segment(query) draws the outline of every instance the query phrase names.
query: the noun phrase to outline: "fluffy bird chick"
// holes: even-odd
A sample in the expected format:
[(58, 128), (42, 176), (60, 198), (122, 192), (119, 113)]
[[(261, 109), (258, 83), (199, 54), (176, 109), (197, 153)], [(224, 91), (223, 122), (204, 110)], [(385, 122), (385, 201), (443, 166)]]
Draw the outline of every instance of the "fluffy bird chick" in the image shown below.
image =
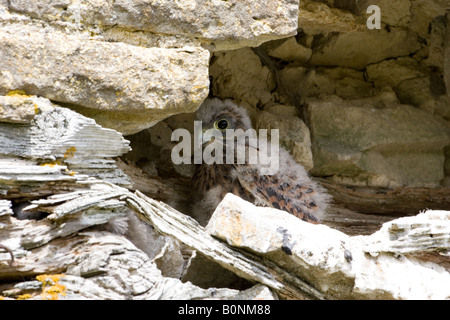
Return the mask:
[[(209, 164), (204, 162), (196, 166), (196, 170), (192, 180), (194, 195), (193, 217), (202, 225), (206, 225), (215, 209), (227, 193), (232, 193), (258, 206), (267, 206), (286, 211), (303, 220), (312, 223), (319, 223), (326, 210), (330, 197), (322, 187), (310, 179), (305, 169), (293, 159), (291, 155), (283, 148), (279, 147), (279, 170), (274, 174), (270, 175), (262, 174), (262, 164), (249, 163), (249, 151), (253, 148), (258, 152), (262, 152), (258, 144), (251, 143), (251, 138), (244, 138), (246, 154), (244, 164), (226, 162), (226, 148), (233, 144), (235, 161), (238, 153), (238, 147), (235, 139), (227, 139), (226, 129), (242, 129), (244, 132), (252, 128), (250, 119), (245, 109), (236, 105), (232, 101), (213, 98), (205, 101), (198, 110), (196, 116), (198, 121), (202, 121), (203, 137), (203, 151), (208, 145), (223, 149), (223, 159), (222, 164), (215, 163)], [(218, 130), (213, 141), (208, 129)]]

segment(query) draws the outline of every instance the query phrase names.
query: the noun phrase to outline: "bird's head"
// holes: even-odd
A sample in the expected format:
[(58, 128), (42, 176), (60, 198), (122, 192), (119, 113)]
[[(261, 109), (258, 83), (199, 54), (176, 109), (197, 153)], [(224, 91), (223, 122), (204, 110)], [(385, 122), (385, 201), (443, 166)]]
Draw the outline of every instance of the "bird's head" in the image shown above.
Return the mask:
[(230, 100), (221, 100), (217, 98), (212, 98), (204, 101), (196, 113), (196, 119), (202, 122), (202, 142), (206, 143), (210, 142), (213, 136), (216, 138), (221, 136), (223, 141), (225, 141), (227, 128), (233, 130), (240, 129), (246, 131), (253, 128), (252, 127), (250, 119), (245, 109), (238, 106)]

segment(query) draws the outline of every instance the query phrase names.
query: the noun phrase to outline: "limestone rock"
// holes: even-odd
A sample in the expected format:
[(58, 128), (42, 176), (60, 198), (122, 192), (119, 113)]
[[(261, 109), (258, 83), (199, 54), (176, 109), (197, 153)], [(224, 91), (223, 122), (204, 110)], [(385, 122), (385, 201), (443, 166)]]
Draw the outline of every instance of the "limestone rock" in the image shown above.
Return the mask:
[(311, 49), (303, 46), (296, 41), (295, 37), (290, 37), (285, 40), (273, 41), (263, 45), (266, 49), (269, 55), (275, 58), (281, 59), (284, 61), (293, 61), (301, 63), (306, 63), (310, 58), (312, 53)]
[[(416, 216), (398, 219), (387, 223), (377, 232), (363, 239), (358, 236), (354, 240), (363, 242), (363, 251), (376, 260), (381, 262), (379, 266), (372, 264), (364, 264), (365, 270), (360, 280), (355, 282), (355, 287), (359, 287), (359, 291), (370, 290), (384, 283), (389, 291), (397, 291), (400, 296), (409, 296), (413, 299), (448, 299), (448, 289), (450, 270), (448, 242), (449, 211), (426, 211)], [(398, 261), (397, 267), (389, 266), (389, 257)], [(372, 273), (381, 269), (387, 276), (381, 277)], [(414, 278), (411, 274), (418, 274), (418, 271), (424, 277), (420, 279)], [(423, 292), (417, 291), (412, 288), (417, 285), (423, 287)]]
[[(25, 266), (33, 264), (26, 259), (35, 259), (42, 265), (35, 272), (46, 272), (52, 265), (55, 272), (65, 272), (58, 277), (58, 283), (63, 289), (55, 298), (62, 300), (96, 299), (107, 300), (112, 299), (117, 300), (134, 299), (138, 300), (157, 299), (165, 300), (172, 299), (205, 299), (209, 298), (224, 299), (232, 299), (241, 293), (237, 290), (223, 289), (208, 290), (197, 287), (189, 283), (184, 283), (176, 279), (163, 277), (160, 271), (152, 261), (141, 251), (123, 237), (104, 232), (97, 232), (89, 231), (63, 241), (55, 241), (55, 247), (52, 246), (52, 256), (42, 257), (45, 252), (37, 249), (19, 262)], [(32, 299), (46, 299), (42, 292), (42, 284), (25, 282), (16, 284), (15, 290), (3, 291), (4, 295), (16, 296), (24, 292), (33, 293)], [(247, 298), (251, 299), (252, 293), (248, 293)], [(253, 296), (260, 293), (255, 292)]]
[[(448, 0), (380, 0), (382, 30), (369, 30), (366, 26), (368, 0), (349, 0), (205, 1), (0, 0), (0, 219), (0, 294), (12, 299), (31, 292), (31, 299), (43, 299), (44, 284), (36, 275), (59, 273), (46, 281), (65, 289), (56, 296), (62, 299), (450, 299), (449, 220), (448, 211), (428, 211), (412, 217), (396, 219), (388, 214), (413, 214), (428, 208), (448, 209), (450, 172), (450, 120), (449, 25)], [(190, 207), (189, 179), (193, 166), (173, 166), (170, 160), (170, 132), (181, 127), (192, 130), (193, 113), (208, 93), (209, 78), (212, 95), (232, 99), (247, 108), (256, 128), (279, 128), (282, 143), (312, 174), (327, 177), (320, 181), (346, 208), (333, 205), (323, 225), (309, 225), (281, 211), (254, 206), (228, 194), (214, 214), (207, 230), (181, 212)], [(126, 159), (114, 159), (128, 152), (131, 146), (119, 132), (105, 128), (113, 128), (134, 139)]]
[[(23, 106), (33, 105), (36, 111), (32, 121), (27, 125), (19, 126), (6, 122), (1, 125), (3, 144), (2, 155), (11, 155), (46, 160), (65, 159), (70, 163), (82, 162), (82, 158), (109, 157), (117, 156), (129, 151), (128, 143), (119, 132), (109, 129), (104, 129), (92, 120), (65, 108), (52, 104), (48, 99), (35, 97), (24, 98), (20, 97), (11, 97)], [(113, 144), (117, 143), (118, 147), (112, 148), (107, 145), (107, 140)], [(67, 151), (70, 147), (75, 149)], [(104, 133), (103, 137), (100, 132)], [(7, 143), (10, 141), (15, 143)]]
[(75, 109), (95, 118), (102, 125), (116, 129), (126, 134), (137, 132), (152, 125), (174, 113), (195, 111), (208, 93), (208, 64), (209, 54), (206, 50), (194, 47), (179, 49), (149, 48), (139, 47), (122, 43), (110, 43), (83, 33), (71, 34), (49, 27), (43, 28), (31, 23), (26, 23), (4, 20), (0, 26), (0, 58), (3, 62), (0, 78), (0, 92), (5, 94), (12, 90), (21, 90), (28, 94), (40, 95), (58, 102), (69, 104)]
[(316, 97), (322, 94), (325, 95), (330, 95), (335, 91), (335, 87), (331, 80), (315, 70), (312, 70), (305, 67), (287, 67), (280, 72), (280, 78), (287, 91), (290, 91), (300, 103), (303, 103), (307, 97)]
[(383, 25), (402, 27), (410, 28), (422, 38), (426, 38), (430, 22), (437, 16), (444, 14), (449, 7), (447, 0), (425, 1), (427, 0), (399, 0), (394, 2), (387, 0), (379, 0), (375, 3), (369, 0), (334, 0), (327, 4), (333, 8), (327, 10), (334, 8), (349, 11), (356, 16), (364, 19), (368, 19), (367, 9), (370, 5), (375, 4), (381, 9), (381, 21)]
[(303, 104), (309, 97), (317, 97), (335, 95), (345, 99), (354, 98), (364, 98), (374, 95), (373, 85), (365, 80), (363, 72), (347, 68), (326, 68), (316, 69), (303, 67), (289, 66), (280, 71), (280, 78), (287, 91), (291, 92), (291, 95), (295, 96), (298, 103)]
[(450, 105), (450, 95), (441, 95), (439, 99), (437, 101), (436, 113), (442, 116), (445, 120), (450, 121), (450, 108), (447, 107)]
[[(273, 299), (277, 297), (265, 286), (259, 285), (243, 291), (224, 288), (212, 288), (202, 289), (188, 282), (184, 284), (178, 279), (179, 275), (171, 273), (174, 278), (170, 278), (170, 266), (160, 261), (162, 256), (174, 263), (173, 254), (168, 254), (167, 244), (175, 241), (155, 232), (146, 235), (136, 229), (137, 224), (147, 230), (158, 230), (165, 227), (160, 224), (154, 226), (148, 225), (136, 218), (130, 209), (145, 204), (127, 190), (98, 180), (91, 180), (85, 184), (80, 184), (75, 192), (55, 195), (47, 198), (33, 201), (31, 205), (23, 210), (36, 210), (45, 211), (48, 215), (39, 221), (18, 219), (2, 209), (0, 217), (1, 234), (0, 242), (12, 250), (16, 260), (11, 266), (9, 253), (0, 252), (0, 278), (23, 277), (31, 278), (37, 275), (51, 278), (52, 284), (58, 283), (58, 291), (51, 297), (58, 299), (206, 299), (264, 298)], [(44, 283), (40, 284), (35, 281), (18, 282), (10, 289), (2, 288), (2, 296), (17, 297), (24, 293), (28, 293), (32, 299), (46, 299)], [(135, 244), (126, 239), (124, 235), (134, 236), (133, 241), (142, 236), (139, 241), (147, 241), (144, 248), (150, 255), (138, 249)], [(132, 225), (127, 225), (127, 217), (133, 219), (134, 230), (127, 229)], [(0, 201), (1, 208), (11, 206), (5, 201)], [(103, 227), (94, 229), (98, 224)], [(166, 244), (161, 247), (158, 242)]]
[(208, 72), (210, 51), (227, 50), (259, 45), (263, 42), (295, 35), (298, 21), (298, 0), (265, 1), (256, 3), (252, 0), (240, 1), (213, 1), (208, 2), (192, 0), (182, 2), (135, 0), (126, 2), (106, 1), (84, 1), (60, 0), (56, 1), (14, 0), (0, 3), (0, 59), (4, 62), (0, 75), (0, 94), (4, 95), (11, 91), (17, 90), (51, 99), (96, 120), (102, 126), (115, 129), (126, 135), (137, 133), (174, 114), (194, 112), (208, 94)]
[(429, 29), (430, 24), (434, 18), (438, 16), (443, 15), (448, 11), (449, 7), (448, 0), (425, 1), (427, 0), (415, 0), (411, 1), (412, 5), (410, 9), (411, 15), (411, 21), (409, 27), (413, 30), (420, 36), (424, 38), (428, 35)]
[(393, 26), (406, 26), (410, 21), (410, 16), (411, 0), (400, 0), (395, 2), (387, 0), (379, 0), (375, 3), (369, 0), (335, 0), (333, 3), (333, 7), (349, 11), (358, 16), (367, 18), (369, 16), (367, 13), (367, 9), (370, 5), (375, 4), (380, 8), (381, 12), (381, 22)]
[(318, 34), (332, 32), (360, 31), (365, 29), (365, 21), (356, 15), (344, 11), (331, 8), (324, 3), (317, 1), (309, 0), (300, 1), (299, 22), (298, 20), (299, 29), (308, 34)]
[(32, 100), (27, 97), (22, 97), (20, 95), (16, 96), (0, 96), (0, 121), (5, 122), (26, 124), (31, 122), (31, 121), (39, 110), (36, 105)]
[(446, 30), (446, 15), (442, 15), (435, 18), (430, 24), (429, 29), (429, 33), (426, 40), (428, 45), (428, 55), (424, 61), (427, 66), (432, 66), (439, 69), (442, 72), (444, 68), (445, 58), (445, 46), (447, 33)]
[[(445, 263), (449, 246), (449, 213), (444, 211), (432, 211), (413, 217), (404, 218), (387, 223), (380, 231), (372, 236), (363, 236), (351, 237), (323, 225), (312, 225), (304, 222), (285, 212), (269, 208), (256, 207), (229, 193), (216, 210), (207, 227), (210, 233), (234, 247), (249, 251), (268, 259), (311, 284), (328, 298), (339, 299), (361, 298), (372, 299), (449, 299), (450, 273), (439, 263)], [(436, 253), (444, 252), (439, 261), (432, 262), (419, 260), (407, 254), (412, 253), (425, 252), (430, 250)], [(376, 253), (371, 251), (373, 242), (379, 243), (379, 249)]]
[[(111, 157), (117, 157), (129, 151), (129, 142), (119, 133), (111, 129), (102, 128), (95, 121), (68, 109), (52, 104), (48, 99), (31, 96), (12, 96), (0, 98), (0, 103), (5, 102), (14, 106), (14, 110), (29, 110), (29, 113), (24, 113), (20, 116), (22, 124), (11, 123), (11, 117), (4, 112), (0, 113), (0, 142), (2, 146), (0, 153), (0, 191), (4, 196), (15, 197), (34, 196), (51, 193), (57, 187), (67, 186), (92, 176), (123, 185), (128, 185), (132, 182), (116, 167), (115, 162)], [(61, 184), (55, 186), (56, 181)]]
[[(6, 213), (0, 216), (2, 231), (0, 241), (12, 249), (16, 258), (16, 265), (8, 265), (10, 255), (0, 253), (0, 277), (20, 276), (30, 278), (36, 274), (60, 273), (52, 278), (62, 286), (57, 298), (65, 299), (193, 299), (216, 298), (222, 299), (251, 298), (331, 298), (348, 298), (447, 299), (450, 277), (446, 269), (446, 252), (450, 249), (448, 245), (448, 212), (430, 211), (423, 215), (390, 222), (379, 232), (367, 237), (351, 237), (323, 225), (308, 224), (285, 212), (269, 208), (257, 207), (229, 193), (216, 210), (207, 228), (214, 237), (227, 241), (229, 245), (241, 249), (236, 251), (212, 237), (194, 221), (164, 204), (145, 197), (140, 192), (132, 193), (125, 189), (97, 180), (92, 180), (88, 183), (79, 185), (77, 191), (33, 201), (31, 207), (26, 209), (46, 211), (50, 214), (40, 221), (18, 220)], [(261, 284), (242, 291), (212, 288), (202, 289), (188, 282), (183, 284), (179, 279), (162, 276), (169, 269), (158, 261), (165, 254), (176, 251), (164, 245), (158, 247), (157, 242), (167, 237), (183, 244), (204, 257), (243, 278)], [(118, 218), (135, 216), (127, 210), (132, 210), (139, 215), (144, 228), (157, 231), (143, 240), (156, 254), (153, 259), (116, 231), (111, 233), (111, 226), (96, 230), (91, 227), (100, 224), (116, 224)], [(32, 299), (42, 299), (42, 285), (33, 281), (25, 281), (2, 291), (3, 295), (13, 297), (32, 292)]]
[[(436, 210), (432, 211), (425, 211), (413, 217), (404, 217), (385, 223), (381, 229), (369, 237), (367, 243), (367, 252), (373, 255), (383, 253), (398, 253), (412, 255), (435, 252), (441, 256), (443, 261), (449, 259), (450, 252), (448, 252), (450, 229), (450, 211), (443, 211)], [(385, 239), (389, 239), (388, 243)]]
[[(266, 112), (260, 112), (258, 116), (255, 127), (258, 129), (266, 129), (270, 131), (272, 129), (279, 129), (280, 145), (291, 153), (296, 161), (302, 164), (306, 170), (310, 170), (313, 166), (311, 148), (310, 133), (308, 128), (302, 120), (298, 116), (276, 115)], [(285, 110), (289, 106), (284, 106)], [(281, 112), (285, 113), (287, 111), (283, 110)]]
[[(360, 98), (364, 98), (372, 96), (375, 94), (372, 83), (368, 82), (363, 72), (358, 71), (350, 68), (324, 68), (323, 70), (319, 70), (319, 74), (329, 79), (331, 83), (331, 87), (334, 88), (334, 94), (345, 99)], [(319, 92), (320, 94), (326, 92), (322, 87)], [(310, 85), (313, 89), (314, 82)]]
[(448, 118), (450, 110), (448, 107), (449, 103), (447, 100), (448, 97), (443, 93), (443, 85), (439, 79), (433, 78), (430, 75), (416, 78), (406, 79), (400, 82), (394, 89), (399, 99), (403, 103), (418, 107), (421, 109), (430, 113), (440, 115), (444, 118)]
[(214, 80), (214, 84), (212, 90), (215, 96), (224, 97), (232, 97), (238, 101), (246, 103), (254, 108), (258, 105), (263, 105), (272, 99), (270, 93), (275, 87), (275, 81), (269, 69), (265, 66), (263, 66), (258, 56), (249, 48), (244, 48), (238, 50), (216, 53), (212, 62), (210, 69), (210, 73)]
[[(337, 271), (336, 267), (343, 270), (350, 269), (351, 265), (345, 258), (345, 251), (349, 248), (347, 244), (349, 237), (344, 234), (322, 225), (310, 225), (287, 213), (263, 207), (256, 207), (229, 193), (216, 210), (206, 228), (214, 236), (224, 241), (231, 246), (247, 250), (274, 262), (284, 269), (300, 277), (318, 289), (320, 279), (327, 283), (329, 292), (324, 292), (328, 297), (332, 297), (333, 293), (346, 294), (345, 285), (345, 279), (334, 280), (342, 284), (333, 284), (328, 282)], [(326, 239), (322, 238), (326, 232)], [(337, 289), (338, 285), (343, 287)]]
[(365, 29), (364, 31), (333, 34), (319, 38), (314, 47), (310, 61), (313, 65), (320, 66), (335, 66), (348, 67), (358, 69), (363, 69), (366, 65), (390, 58), (406, 56), (420, 49), (420, 45), (416, 35), (411, 31), (398, 28), (392, 28), (389, 32), (384, 29), (376, 30), (371, 30)]
[(378, 86), (389, 85), (392, 87), (396, 87), (403, 81), (423, 77), (427, 75), (426, 70), (424, 70), (417, 61), (409, 57), (401, 58), (390, 60), (385, 60), (379, 63), (368, 65), (366, 68), (367, 81), (373, 81)]
[(6, 200), (0, 200), (0, 216), (5, 215), (12, 215), (13, 213), (12, 208), (11, 210), (11, 205), (10, 201)]
[(310, 298), (323, 299), (323, 295), (301, 279), (290, 274), (284, 270), (269, 262), (262, 260), (249, 258), (247, 255), (234, 251), (205, 232), (203, 228), (195, 221), (191, 218), (180, 213), (163, 203), (158, 202), (148, 198), (140, 192), (126, 195), (130, 208), (136, 212), (140, 218), (155, 227), (159, 234), (169, 235), (185, 245), (198, 252), (203, 256), (244, 279), (254, 282), (258, 282), (267, 286), (274, 290), (279, 297), (287, 299), (306, 299)]
[(338, 98), (332, 98), (322, 101), (313, 99), (309, 101), (307, 110), (312, 136), (314, 166), (313, 173), (322, 176), (335, 175), (342, 178), (341, 182), (352, 185), (395, 186), (438, 187), (444, 176), (443, 168), (444, 158), (443, 150), (449, 143), (449, 130), (447, 126), (437, 120), (430, 114), (410, 106), (397, 104), (395, 97), (389, 103), (386, 95), (385, 98), (370, 98), (359, 100), (344, 101)]
[(450, 14), (447, 14), (447, 26), (446, 39), (444, 39), (445, 43), (444, 56), (444, 77), (446, 85), (446, 92), (449, 97), (450, 97), (450, 31)]
[(274, 294), (267, 286), (260, 285), (256, 285), (246, 290), (241, 291), (235, 298), (235, 299), (240, 300), (252, 299), (253, 300), (277, 300), (277, 298)]
[(68, 0), (45, 2), (33, 0), (12, 0), (9, 5), (10, 10), (28, 14), (33, 17), (48, 20), (72, 21), (80, 27), (92, 29), (99, 28), (117, 28), (131, 30), (141, 30), (149, 33), (175, 35), (182, 35), (199, 39), (203, 42), (213, 44), (216, 50), (227, 50), (247, 46), (256, 46), (266, 41), (289, 36), (295, 34), (297, 28), (298, 0), (260, 1), (256, 2), (248, 0), (218, 1), (210, 1), (188, 0), (175, 3), (171, 1), (154, 1), (138, 0), (115, 2), (117, 1), (74, 1)]
[[(381, 20), (382, 22), (392, 26), (406, 26), (410, 24), (411, 20), (410, 13), (410, 9), (414, 1), (408, 0), (400, 0), (395, 2), (387, 0), (382, 0), (375, 3), (380, 7), (381, 13)], [(372, 4), (369, 0), (365, 9)]]

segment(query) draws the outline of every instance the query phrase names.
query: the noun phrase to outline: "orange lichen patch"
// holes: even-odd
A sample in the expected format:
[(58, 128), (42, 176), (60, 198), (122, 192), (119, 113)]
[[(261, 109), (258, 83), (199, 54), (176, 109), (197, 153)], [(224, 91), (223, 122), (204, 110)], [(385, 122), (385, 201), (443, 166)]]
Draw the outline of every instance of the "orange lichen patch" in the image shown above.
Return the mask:
[(72, 170), (66, 169), (65, 172), (67, 175), (74, 176), (76, 173), (77, 175), (77, 172)]
[(29, 97), (29, 95), (27, 95), (24, 91), (20, 90), (11, 90), (13, 91), (9, 91), (6, 95), (7, 96), (25, 96)]
[(63, 295), (64, 297), (66, 295), (65, 290), (66, 290), (65, 286), (57, 283), (55, 285), (48, 287), (44, 287), (41, 296), (43, 300), (57, 300), (59, 299), (59, 295)]
[(41, 298), (44, 300), (58, 300), (60, 295), (66, 296), (65, 295), (66, 288), (65, 286), (58, 283), (61, 277), (65, 276), (61, 274), (49, 275), (43, 274), (45, 275), (40, 275), (36, 276), (36, 279), (41, 282), (43, 286), (43, 290), (41, 294)]
[(19, 295), (17, 298), (17, 300), (26, 300), (31, 298), (32, 297), (31, 294), (21, 294), (23, 295)]
[[(76, 151), (77, 151), (76, 147), (69, 147), (63, 155), (64, 159), (60, 159), (53, 161), (47, 162), (40, 165), (42, 166), (46, 166), (53, 167), (56, 165), (63, 165), (64, 161), (65, 160), (74, 157)], [(66, 173), (73, 175), (76, 173), (72, 171), (69, 173), (66, 169)]]
[(54, 167), (56, 165), (60, 165), (60, 163), (56, 163), (59, 161), (55, 161), (51, 163), (45, 163), (40, 165), (43, 166)]
[(72, 147), (68, 148), (64, 154), (64, 157), (65, 159), (72, 158), (77, 150), (75, 147)]
[(49, 283), (55, 283), (59, 281), (61, 277), (63, 277), (66, 275), (60, 274), (49, 275), (47, 274), (44, 274), (36, 276), (36, 279), (41, 282), (45, 285)]
[(124, 92), (116, 92), (116, 96), (117, 96), (116, 100), (118, 103), (125, 94)]

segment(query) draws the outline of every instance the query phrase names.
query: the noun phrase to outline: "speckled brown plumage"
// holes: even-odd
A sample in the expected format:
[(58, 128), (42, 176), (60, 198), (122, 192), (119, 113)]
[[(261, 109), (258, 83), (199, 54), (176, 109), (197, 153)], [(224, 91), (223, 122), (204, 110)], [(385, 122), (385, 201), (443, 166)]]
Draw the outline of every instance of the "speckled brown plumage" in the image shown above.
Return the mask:
[[(286, 182), (281, 182), (277, 176), (259, 176), (254, 172), (251, 179), (240, 179), (240, 183), (248, 190), (252, 190), (258, 197), (267, 206), (286, 211), (303, 220), (312, 223), (318, 223), (320, 214), (319, 212), (320, 208), (316, 203), (315, 198), (317, 196), (317, 192), (311, 184), (294, 184)], [(242, 169), (238, 169), (239, 173), (243, 171)], [(245, 172), (245, 174), (252, 174), (248, 172)]]
[[(325, 212), (330, 197), (320, 185), (310, 179), (304, 168), (294, 160), (286, 150), (280, 148), (279, 153), (280, 166), (278, 172), (272, 175), (264, 175), (260, 173), (260, 166), (253, 164), (205, 164), (197, 165), (192, 181), (194, 196), (194, 202), (193, 215), (201, 224), (205, 225), (216, 207), (227, 193), (232, 193), (257, 205), (271, 207), (286, 211), (303, 220), (312, 223), (318, 223)], [(239, 107), (229, 100), (209, 99), (202, 104), (197, 113), (197, 118), (202, 121), (204, 128), (211, 128), (220, 119), (227, 119), (231, 124), (230, 129), (251, 129), (251, 123), (245, 109)], [(224, 140), (213, 143), (229, 143)], [(247, 140), (246, 149), (250, 148)]]
[(203, 164), (198, 166), (192, 179), (195, 192), (197, 194), (203, 195), (212, 189), (217, 186), (222, 186), (220, 196), (222, 198), (228, 193), (232, 193), (238, 195), (245, 200), (253, 202), (254, 198), (248, 190), (241, 185), (238, 179), (231, 178), (232, 172), (234, 169), (234, 165), (223, 164), (225, 165), (210, 164), (212, 165)]

